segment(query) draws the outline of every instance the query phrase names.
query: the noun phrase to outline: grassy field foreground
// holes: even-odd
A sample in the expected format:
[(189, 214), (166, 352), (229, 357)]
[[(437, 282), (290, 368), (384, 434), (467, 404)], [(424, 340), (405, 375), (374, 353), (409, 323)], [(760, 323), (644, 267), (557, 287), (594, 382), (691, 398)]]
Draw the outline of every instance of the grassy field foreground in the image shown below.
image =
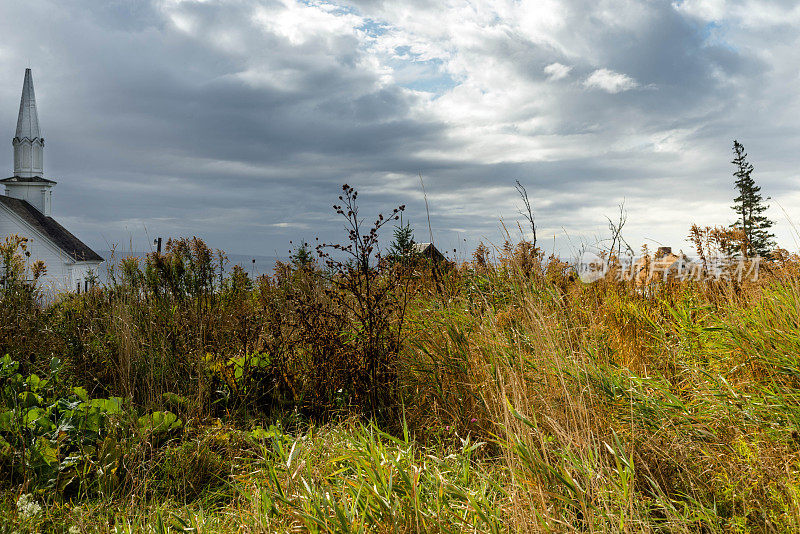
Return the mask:
[[(528, 243), (507, 246), (496, 264), (478, 254), (474, 262), (445, 270), (410, 257), (381, 262), (374, 267), (326, 259), (317, 264), (302, 255), (270, 276), (251, 281), (239, 269), (224, 277), (215, 266), (220, 260), (198, 240), (180, 240), (141, 267), (132, 260), (122, 263), (109, 285), (44, 306), (25, 282), (6, 283), (0, 315), (0, 425), (0, 532), (800, 532), (800, 262), (784, 256), (763, 267), (759, 281), (653, 282), (644, 286), (605, 278), (588, 285), (576, 280), (571, 268), (555, 259), (546, 260)], [(8, 243), (3, 254), (14, 272), (17, 243)]]

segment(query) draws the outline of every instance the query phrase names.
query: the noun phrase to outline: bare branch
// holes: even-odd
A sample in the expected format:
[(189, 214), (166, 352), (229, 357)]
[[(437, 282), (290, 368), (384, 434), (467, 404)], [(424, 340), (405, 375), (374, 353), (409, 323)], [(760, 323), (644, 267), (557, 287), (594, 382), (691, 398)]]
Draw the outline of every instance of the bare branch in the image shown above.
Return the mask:
[(533, 239), (532, 240), (533, 247), (536, 248), (537, 238), (537, 234), (535, 220), (533, 210), (526, 189), (519, 180), (516, 180), (516, 189), (522, 199), (525, 211), (520, 210), (519, 213), (524, 216), (530, 225)]

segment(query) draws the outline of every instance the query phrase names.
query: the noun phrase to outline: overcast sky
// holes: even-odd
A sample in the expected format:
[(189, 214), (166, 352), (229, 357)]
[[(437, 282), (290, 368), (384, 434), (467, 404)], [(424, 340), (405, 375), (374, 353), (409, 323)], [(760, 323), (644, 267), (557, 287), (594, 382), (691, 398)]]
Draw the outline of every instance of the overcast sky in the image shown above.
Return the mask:
[(546, 245), (562, 252), (607, 236), (605, 216), (614, 216), (623, 200), (629, 213), (625, 236), (633, 246), (662, 244), (688, 249), (685, 237), (691, 224), (712, 225), (733, 223), (732, 139), (745, 144), (764, 194), (773, 197), (770, 214), (783, 247), (797, 250), (790, 221), (800, 218), (800, 12), (797, 1), (728, 0), (638, 1), (614, 0), (381, 1), (131, 0), (0, 1), (0, 137), (7, 135), (0, 163), (11, 176), (13, 136), (25, 66), (33, 69), (40, 123), (46, 139), (45, 173), (60, 183), (54, 191), (54, 216), (94, 248), (107, 249), (113, 243), (142, 250), (153, 236), (201, 235), (214, 247), (241, 254), (286, 255), (289, 240), (341, 237), (342, 225), (330, 208), (345, 181), (359, 189), (365, 216), (405, 203), (419, 242), (429, 239), (419, 172), (425, 181), (434, 236), (443, 249), (458, 248), (462, 256), (481, 239), (499, 243), (501, 222), (516, 230), (519, 202), (513, 187), (516, 178), (527, 186)]

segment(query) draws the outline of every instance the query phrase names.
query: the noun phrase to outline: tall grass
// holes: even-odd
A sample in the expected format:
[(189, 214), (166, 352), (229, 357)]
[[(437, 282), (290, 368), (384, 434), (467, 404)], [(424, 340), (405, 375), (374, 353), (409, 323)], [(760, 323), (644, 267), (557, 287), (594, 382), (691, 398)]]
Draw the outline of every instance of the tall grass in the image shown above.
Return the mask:
[[(125, 263), (112, 285), (42, 307), (26, 297), (2, 301), (36, 318), (35, 345), (4, 330), (3, 347), (31, 374), (56, 353), (64, 359), (67, 383), (86, 387), (92, 395), (125, 397), (125, 416), (116, 420), (121, 482), (114, 491), (85, 490), (77, 503), (31, 476), (22, 486), (6, 486), (0, 516), (17, 528), (135, 531), (486, 532), (790, 532), (800, 530), (800, 363), (800, 290), (797, 258), (778, 257), (758, 282), (617, 281), (610, 278), (583, 285), (567, 265), (525, 243), (504, 248), (496, 264), (485, 259), (444, 269), (421, 262), (367, 266), (373, 287), (394, 292), (378, 312), (387, 329), (369, 336), (402, 334), (397, 345), (363, 336), (363, 321), (348, 309), (360, 301), (344, 278), (355, 272), (302, 265), (281, 265), (274, 276), (251, 280), (240, 272), (220, 277), (201, 242), (188, 240), (149, 260), (145, 268)], [(126, 423), (154, 409), (172, 409), (185, 419), (183, 428), (157, 438)], [(22, 493), (32, 492), (45, 508), (39, 516), (24, 519), (15, 504)], [(378, 388), (368, 367), (378, 347), (384, 371)], [(392, 407), (375, 418), (375, 404)], [(9, 311), (7, 321), (24, 321)]]

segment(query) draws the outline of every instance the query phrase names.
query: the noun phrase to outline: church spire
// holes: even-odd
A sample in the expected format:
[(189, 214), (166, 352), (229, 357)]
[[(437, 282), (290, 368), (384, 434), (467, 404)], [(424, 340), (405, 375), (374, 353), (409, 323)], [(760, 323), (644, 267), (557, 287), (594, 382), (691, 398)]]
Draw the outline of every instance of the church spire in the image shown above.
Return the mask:
[(43, 170), (43, 153), (44, 139), (40, 136), (40, 132), (31, 69), (27, 68), (25, 73), (15, 138), (11, 141), (14, 148), (14, 175), (25, 178), (38, 176), (42, 178)]

